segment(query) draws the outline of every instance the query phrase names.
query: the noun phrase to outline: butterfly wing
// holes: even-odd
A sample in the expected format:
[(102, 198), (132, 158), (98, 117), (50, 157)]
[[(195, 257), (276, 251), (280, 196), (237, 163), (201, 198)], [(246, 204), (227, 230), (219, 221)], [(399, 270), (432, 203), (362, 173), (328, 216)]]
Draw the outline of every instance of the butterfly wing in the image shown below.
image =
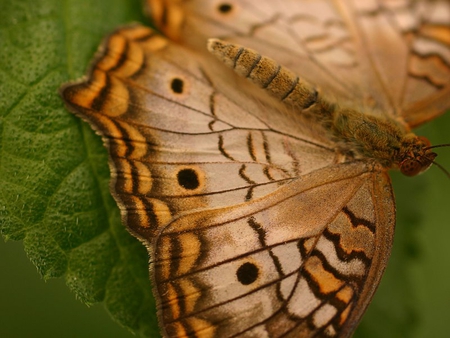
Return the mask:
[(147, 28), (140, 26), (133, 26), (119, 30), (110, 36), (90, 73), (90, 78), (85, 82), (66, 86), (62, 91), (62, 95), (72, 110), (91, 123), (103, 137), (110, 150), (113, 176), (113, 189), (131, 228), (148, 239), (148, 234), (142, 229), (141, 210), (147, 209), (154, 210), (155, 215), (149, 217), (147, 229), (151, 231), (150, 237), (158, 226), (170, 220), (172, 216), (197, 209), (223, 207), (246, 201), (269, 193), (298, 176), (331, 164), (335, 161), (334, 150), (324, 145), (281, 132), (264, 120), (271, 111), (268, 107), (252, 106), (250, 101), (245, 108), (239, 106), (216, 89), (199, 62), (200, 56), (170, 42)]
[(186, 333), (199, 336), (231, 336), (235, 333), (257, 334), (264, 331), (275, 337), (279, 331), (294, 336), (318, 332), (342, 332), (350, 334), (366, 307), (378, 283), (390, 251), (394, 221), (394, 208), (389, 180), (384, 172), (379, 172), (367, 161), (342, 164), (328, 144), (291, 132), (289, 116), (253, 101), (239, 104), (220, 90), (225, 88), (207, 75), (213, 72), (208, 66), (213, 59), (203, 60), (205, 56), (174, 44), (144, 26), (130, 26), (118, 30), (107, 39), (86, 80), (62, 88), (62, 95), (70, 108), (93, 125), (102, 136), (109, 149), (111, 170), (113, 174), (112, 189), (128, 229), (146, 244), (151, 256), (151, 273), (156, 286), (161, 324), (168, 336)]
[(347, 337), (352, 333), (378, 285), (391, 249), (395, 215), (389, 179), (385, 173), (373, 173), (361, 162), (328, 167), (303, 176), (265, 197), (242, 205), (190, 214), (179, 218), (163, 229), (155, 241), (156, 252), (152, 262), (154, 278), (158, 289), (163, 327), (169, 337), (305, 337)]
[(337, 99), (341, 105), (347, 101), (364, 109), (394, 116), (404, 120), (411, 127), (415, 127), (443, 113), (450, 105), (450, 2), (446, 0), (392, 1), (377, 1), (286, 0), (274, 2), (270, 0), (254, 2), (250, 0), (220, 1), (201, 0), (189, 1), (165, 0), (148, 0), (149, 10), (159, 28), (169, 36), (199, 49), (204, 48), (206, 38), (214, 37), (244, 45), (273, 58), (317, 86), (330, 98)]

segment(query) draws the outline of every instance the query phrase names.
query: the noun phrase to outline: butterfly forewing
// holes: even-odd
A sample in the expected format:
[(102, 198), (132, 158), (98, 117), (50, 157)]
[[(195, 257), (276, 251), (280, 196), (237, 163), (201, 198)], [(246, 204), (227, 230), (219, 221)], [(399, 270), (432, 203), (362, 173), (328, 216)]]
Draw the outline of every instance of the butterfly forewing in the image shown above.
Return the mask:
[(93, 67), (89, 81), (65, 87), (62, 95), (74, 110), (93, 124), (102, 135), (109, 146), (115, 183), (113, 187), (117, 200), (130, 220), (128, 224), (136, 233), (147, 232), (170, 220), (173, 215), (199, 208), (224, 207), (265, 195), (298, 176), (333, 163), (335, 155), (332, 150), (301, 139), (280, 133), (272, 128), (252, 112), (245, 110), (216, 90), (206, 78), (194, 55), (189, 58), (190, 52), (169, 42), (149, 29), (138, 26), (118, 30), (106, 41), (104, 50)]
[(415, 127), (443, 113), (450, 104), (450, 4), (447, 0), (433, 1), (377, 1), (288, 0), (278, 1), (275, 6), (272, 0), (254, 2), (250, 0), (230, 1), (197, 0), (184, 2), (169, 0), (162, 1), (148, 0), (149, 7), (157, 25), (169, 36), (200, 49), (204, 48), (206, 38), (215, 37), (249, 47), (271, 57), (319, 87), (324, 94), (342, 104), (348, 102), (361, 108), (403, 118), (409, 126)]

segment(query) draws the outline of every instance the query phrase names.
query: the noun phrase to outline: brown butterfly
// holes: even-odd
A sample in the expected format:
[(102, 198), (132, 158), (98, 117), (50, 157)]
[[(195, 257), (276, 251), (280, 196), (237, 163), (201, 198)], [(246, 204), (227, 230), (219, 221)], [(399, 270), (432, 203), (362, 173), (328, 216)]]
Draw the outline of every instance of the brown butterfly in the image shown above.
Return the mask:
[(148, 0), (149, 12), (168, 39), (146, 27), (134, 25), (118, 29), (106, 40), (86, 80), (64, 86), (61, 93), (69, 108), (90, 123), (101, 134), (109, 150), (113, 177), (112, 191), (119, 205), (127, 228), (147, 246), (150, 254), (150, 271), (155, 290), (162, 334), (171, 337), (311, 337), (315, 336), (346, 337), (352, 334), (376, 290), (390, 254), (395, 222), (395, 207), (388, 171), (394, 168), (411, 177), (429, 169), (436, 156), (428, 140), (412, 133), (411, 129), (442, 114), (450, 105), (450, 3), (446, 1), (371, 1), (291, 0), (275, 1)]

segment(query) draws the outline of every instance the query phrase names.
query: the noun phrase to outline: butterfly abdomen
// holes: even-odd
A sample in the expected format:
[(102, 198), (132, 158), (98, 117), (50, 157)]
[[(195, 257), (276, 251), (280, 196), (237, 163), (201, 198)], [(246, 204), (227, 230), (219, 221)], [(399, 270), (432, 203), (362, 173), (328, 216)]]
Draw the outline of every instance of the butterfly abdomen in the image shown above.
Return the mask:
[(216, 39), (210, 39), (208, 43), (208, 50), (228, 66), (233, 69), (240, 75), (250, 80), (267, 91), (274, 97), (286, 103), (302, 109), (308, 109), (318, 101), (318, 93), (315, 87), (307, 82), (301, 79), (295, 74), (272, 59), (262, 55), (255, 51), (238, 45), (232, 44)]
[[(373, 159), (387, 169), (401, 169), (403, 173), (412, 176), (428, 168), (434, 158), (425, 150), (427, 145), (403, 126), (392, 118), (344, 107), (340, 107), (330, 102), (319, 94), (315, 86), (302, 79), (297, 75), (271, 58), (262, 55), (251, 49), (216, 39), (209, 39), (208, 44), (208, 50), (226, 65), (231, 68), (238, 74), (248, 79), (264, 90), (273, 97), (286, 104), (305, 116), (322, 126), (329, 139), (336, 144), (336, 151), (341, 154), (360, 159)], [(402, 166), (406, 161), (413, 161), (414, 170)]]

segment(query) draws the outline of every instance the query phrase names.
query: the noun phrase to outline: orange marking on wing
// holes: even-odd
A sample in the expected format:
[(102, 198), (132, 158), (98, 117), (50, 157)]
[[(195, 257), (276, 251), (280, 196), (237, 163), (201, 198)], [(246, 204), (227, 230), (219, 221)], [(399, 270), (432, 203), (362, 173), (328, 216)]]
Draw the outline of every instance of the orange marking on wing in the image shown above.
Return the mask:
[(170, 307), (173, 319), (176, 319), (180, 317), (180, 313), (179, 296), (175, 290), (171, 283), (167, 283), (167, 287), (165, 297), (166, 301), (164, 305)]
[(179, 285), (182, 290), (184, 303), (185, 307), (186, 313), (190, 313), (194, 311), (195, 306), (202, 293), (196, 288), (192, 282), (187, 279), (182, 279), (179, 281)]
[(420, 33), (425, 36), (438, 41), (449, 46), (450, 46), (450, 28), (449, 26), (439, 25), (425, 25), (420, 28)]
[(336, 295), (336, 298), (343, 302), (347, 304), (350, 302), (353, 296), (354, 292), (352, 288), (348, 286), (345, 286), (344, 288), (339, 291)]
[(107, 53), (100, 59), (96, 65), (96, 68), (100, 69), (106, 72), (111, 69), (117, 66), (121, 59), (122, 55), (126, 50), (126, 46), (127, 42), (122, 36), (115, 34), (109, 38), (107, 46)]
[(141, 47), (147, 52), (154, 52), (160, 50), (164, 48), (169, 44), (168, 40), (161, 36), (157, 35), (155, 35)]
[(173, 324), (176, 332), (177, 332), (176, 336), (179, 337), (188, 337), (188, 335), (184, 327), (181, 323), (177, 322), (176, 322), (174, 323)]
[(129, 124), (120, 122), (119, 124), (122, 129), (125, 130), (128, 136), (128, 140), (126, 141), (128, 150), (132, 150), (130, 154), (126, 154), (128, 159), (140, 159), (147, 153), (148, 147), (147, 149), (148, 144), (145, 138), (137, 129), (133, 127)]
[[(141, 194), (147, 194), (151, 191), (153, 182), (152, 180), (151, 173), (148, 167), (143, 163), (135, 160), (134, 165), (136, 166), (138, 173), (139, 177), (138, 184), (138, 192)], [(132, 179), (131, 174), (129, 178), (130, 180)]]
[(198, 258), (200, 253), (201, 245), (200, 241), (196, 235), (192, 233), (184, 233), (179, 236), (178, 240), (181, 244), (182, 249), (181, 260), (179, 265), (178, 274), (182, 275), (188, 272), (192, 269)]
[(110, 84), (107, 97), (105, 97), (102, 103), (102, 113), (109, 116), (114, 117), (120, 116), (126, 112), (128, 108), (129, 100), (129, 93), (127, 88), (123, 82), (119, 79), (114, 77), (109, 77)]
[(135, 208), (134, 207), (135, 211), (139, 218), (139, 226), (140, 226), (145, 228), (150, 227), (151, 223), (149, 218), (147, 214), (147, 212), (145, 212), (145, 206), (141, 199), (135, 196), (130, 196), (130, 198), (134, 204)]
[(118, 170), (117, 175), (118, 173), (119, 177), (116, 184), (120, 184), (120, 189), (124, 192), (128, 193), (132, 193), (133, 192), (133, 188), (132, 171), (129, 161), (123, 159), (119, 159), (116, 168)]
[(143, 26), (134, 26), (130, 28), (121, 29), (119, 32), (120, 34), (128, 39), (133, 40), (138, 40), (143, 38), (149, 35), (151, 35), (155, 34), (153, 30), (147, 27)]
[(149, 203), (153, 206), (153, 211), (156, 218), (157, 224), (153, 225), (159, 227), (168, 223), (172, 219), (172, 215), (169, 208), (167, 204), (158, 199), (146, 198)]
[(97, 70), (93, 72), (89, 82), (85, 83), (75, 86), (67, 88), (64, 92), (65, 98), (67, 101), (84, 108), (91, 108), (92, 105), (95, 99), (100, 95), (101, 91), (106, 84), (107, 80), (106, 74), (102, 71)]
[(314, 280), (318, 285), (321, 293), (327, 294), (338, 290), (342, 287), (344, 283), (342, 280), (338, 279), (331, 273), (325, 270), (320, 259), (316, 256), (312, 256), (305, 262), (304, 269), (311, 275)]
[(345, 310), (341, 313), (339, 322), (341, 326), (342, 325), (346, 322), (352, 308), (352, 304), (349, 304)]
[(215, 336), (216, 328), (210, 323), (202, 319), (196, 317), (192, 317), (187, 320), (192, 328), (194, 328), (196, 335), (196, 337), (201, 338), (211, 338)]

